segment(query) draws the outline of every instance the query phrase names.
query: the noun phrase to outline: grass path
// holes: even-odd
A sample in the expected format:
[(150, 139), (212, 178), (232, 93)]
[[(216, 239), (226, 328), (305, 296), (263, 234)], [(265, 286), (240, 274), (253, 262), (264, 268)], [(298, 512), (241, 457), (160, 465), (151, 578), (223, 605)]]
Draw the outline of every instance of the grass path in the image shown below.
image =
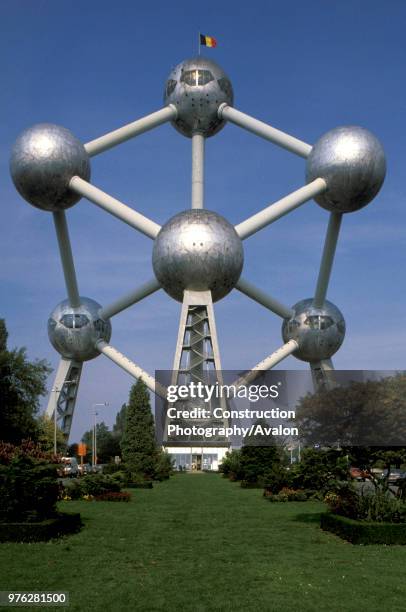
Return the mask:
[(272, 504), (263, 499), (259, 490), (244, 490), (216, 475), (176, 475), (169, 481), (156, 485), (153, 490), (135, 490), (130, 504), (74, 502), (62, 502), (63, 509), (81, 512), (85, 525), (81, 533), (56, 542), (31, 544), (4, 544), (0, 546), (1, 590), (63, 590), (71, 592), (69, 611), (99, 610), (104, 612), (129, 610), (198, 612), (251, 610), (270, 611), (387, 612), (404, 612), (406, 608), (406, 547), (353, 546), (321, 531), (318, 526), (318, 514), (323, 508), (322, 504), (310, 502), (300, 503)]

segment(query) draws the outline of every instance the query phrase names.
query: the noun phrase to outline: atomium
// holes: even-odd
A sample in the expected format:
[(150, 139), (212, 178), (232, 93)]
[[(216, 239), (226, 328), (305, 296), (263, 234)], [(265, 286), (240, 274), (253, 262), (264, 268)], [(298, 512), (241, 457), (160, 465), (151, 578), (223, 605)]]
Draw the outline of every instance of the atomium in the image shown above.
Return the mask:
[(18, 138), (13, 148), (10, 161), (10, 171), (15, 186), (19, 193), (30, 203), (38, 208), (49, 211), (56, 211), (69, 208), (79, 201), (80, 197), (69, 189), (69, 181), (75, 174), (88, 181), (90, 177), (90, 165), (89, 158), (82, 143), (68, 130), (57, 125), (44, 123), (35, 125), (22, 133)]
[(386, 170), (385, 154), (379, 141), (372, 133), (363, 128), (355, 126), (344, 126), (332, 130), (323, 135), (313, 147), (307, 161), (306, 178), (308, 183), (319, 177), (323, 178), (327, 184), (327, 190), (315, 197), (316, 202), (327, 210), (346, 213), (355, 211), (365, 206), (377, 195), (384, 181)]
[(203, 57), (196, 57), (182, 62), (172, 70), (165, 85), (164, 99), (165, 105), (173, 104), (177, 110), (177, 118), (172, 123), (177, 130), (184, 135), (190, 137), (197, 132), (207, 137), (213, 136), (224, 126), (225, 121), (218, 117), (218, 110), (222, 103), (233, 105), (233, 89), (229, 79), (221, 67), (214, 62)]
[(100, 340), (109, 342), (111, 335), (111, 324), (109, 320), (105, 320), (100, 316), (101, 305), (89, 298), (80, 297), (81, 304), (78, 308), (72, 308), (68, 300), (63, 301), (55, 307), (48, 320), (48, 334), (51, 344), (64, 359), (70, 359), (81, 362), (91, 360), (100, 354), (96, 347), (96, 342)]
[(242, 243), (234, 228), (224, 217), (213, 211), (195, 209), (179, 213), (170, 219), (161, 229), (154, 243), (153, 252), (153, 269), (158, 280), (167, 293), (175, 299), (182, 302), (185, 289), (202, 291), (211, 290), (213, 301), (217, 301), (227, 295), (235, 286), (241, 274), (244, 259)]
[[(181, 62), (173, 69), (165, 85), (164, 108), (83, 144), (64, 128), (49, 124), (39, 124), (28, 129), (17, 139), (11, 155), (10, 170), (16, 189), (29, 203), (53, 214), (68, 297), (55, 308), (48, 322), (49, 340), (62, 357), (55, 380), (55, 389), (66, 391), (49, 403), (47, 413), (62, 416), (65, 435), (69, 434), (77, 388), (70, 395), (66, 392), (67, 383), (79, 385), (82, 363), (103, 354), (135, 378), (141, 377), (152, 391), (166, 399), (167, 389), (141, 368), (110, 345), (111, 318), (162, 288), (173, 299), (183, 302), (173, 372), (178, 377), (172, 380), (205, 381), (206, 373), (221, 372), (213, 304), (236, 289), (283, 319), (282, 332), (284, 343), (236, 381), (248, 385), (261, 371), (272, 368), (290, 355), (309, 363), (317, 386), (321, 371), (326, 372), (333, 367), (330, 360), (340, 347), (345, 337), (345, 321), (339, 309), (326, 299), (343, 215), (366, 206), (378, 193), (384, 180), (386, 168), (385, 155), (377, 138), (364, 128), (353, 126), (339, 127), (324, 134), (313, 146), (233, 107), (233, 88), (225, 72), (214, 62), (201, 56)], [(191, 139), (191, 208), (172, 217), (162, 226), (90, 183), (90, 158), (160, 125), (169, 121), (184, 136)], [(234, 226), (216, 212), (204, 208), (205, 139), (218, 133), (229, 122), (306, 159), (306, 184)], [(152, 263), (155, 277), (103, 308), (97, 302), (79, 295), (65, 212), (83, 197), (153, 240)], [(311, 206), (312, 199), (329, 212), (329, 219), (314, 296), (299, 302), (290, 308), (241, 277), (244, 260), (242, 241), (303, 205)], [(60, 397), (65, 398), (65, 408), (61, 413)], [(266, 279), (261, 285), (274, 284), (274, 279)]]
[(308, 362), (315, 362), (330, 359), (340, 347), (344, 339), (345, 333), (345, 322), (343, 316), (337, 307), (325, 299), (323, 306), (319, 308), (314, 305), (313, 297), (300, 301), (292, 307), (294, 314), (290, 319), (285, 319), (282, 326), (282, 334), (284, 342), (295, 340), (299, 348), (292, 354), (299, 359)]

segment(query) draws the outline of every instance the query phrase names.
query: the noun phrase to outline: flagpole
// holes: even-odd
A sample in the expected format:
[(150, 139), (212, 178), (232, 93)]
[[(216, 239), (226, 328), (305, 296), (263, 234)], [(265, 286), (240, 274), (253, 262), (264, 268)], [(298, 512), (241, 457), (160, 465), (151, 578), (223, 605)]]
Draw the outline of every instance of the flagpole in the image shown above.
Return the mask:
[(198, 34), (198, 54), (200, 57), (201, 51), (201, 46), (200, 31)]

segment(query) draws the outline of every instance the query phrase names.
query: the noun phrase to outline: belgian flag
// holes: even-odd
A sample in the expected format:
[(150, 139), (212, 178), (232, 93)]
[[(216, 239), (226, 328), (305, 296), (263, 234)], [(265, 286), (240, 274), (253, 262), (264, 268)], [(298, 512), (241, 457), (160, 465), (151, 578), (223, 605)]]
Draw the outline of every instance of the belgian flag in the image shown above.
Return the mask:
[(213, 37), (200, 34), (200, 44), (209, 47), (213, 47), (213, 48), (217, 46), (217, 40)]

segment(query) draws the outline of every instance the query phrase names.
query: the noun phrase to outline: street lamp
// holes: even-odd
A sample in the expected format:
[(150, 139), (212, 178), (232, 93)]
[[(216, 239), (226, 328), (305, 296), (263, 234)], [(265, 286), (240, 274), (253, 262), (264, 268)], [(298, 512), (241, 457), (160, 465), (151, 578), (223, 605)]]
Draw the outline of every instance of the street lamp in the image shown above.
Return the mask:
[(60, 393), (65, 385), (67, 385), (77, 382), (72, 380), (64, 381), (64, 382), (61, 388), (56, 386), (53, 387), (51, 392), (55, 392), (55, 396), (54, 417), (54, 453), (56, 456), (57, 452), (57, 413), (58, 397), (58, 393)]
[(94, 469), (97, 464), (97, 444), (96, 423), (96, 417), (98, 414), (95, 408), (98, 406), (107, 406), (109, 405), (108, 401), (103, 403), (96, 403), (92, 404), (93, 411), (94, 415), (93, 430), (93, 438), (92, 459), (92, 466)]

